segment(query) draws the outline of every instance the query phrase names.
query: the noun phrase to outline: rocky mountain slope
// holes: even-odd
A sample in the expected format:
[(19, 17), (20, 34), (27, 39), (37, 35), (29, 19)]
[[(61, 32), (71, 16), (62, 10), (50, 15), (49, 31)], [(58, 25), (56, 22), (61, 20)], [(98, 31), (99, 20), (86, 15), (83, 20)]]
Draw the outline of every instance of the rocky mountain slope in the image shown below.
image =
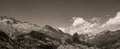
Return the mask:
[(43, 27), (41, 27), (38, 25), (33, 24), (25, 22), (22, 22), (13, 18), (5, 16), (0, 16), (0, 49), (120, 49), (120, 30), (114, 31), (104, 31), (100, 33), (93, 37), (90, 37), (86, 34), (82, 34), (80, 35), (76, 33), (74, 35), (70, 35), (61, 31), (62, 30), (56, 29), (48, 25), (46, 25)]

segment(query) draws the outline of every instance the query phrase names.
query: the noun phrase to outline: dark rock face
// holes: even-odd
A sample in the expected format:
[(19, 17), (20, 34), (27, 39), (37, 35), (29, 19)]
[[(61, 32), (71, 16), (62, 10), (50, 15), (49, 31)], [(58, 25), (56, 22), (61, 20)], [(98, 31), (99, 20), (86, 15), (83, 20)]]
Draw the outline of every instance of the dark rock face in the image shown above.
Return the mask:
[[(38, 32), (33, 31), (31, 32), (28, 34), (24, 34), (19, 36), (17, 40), (16, 40), (18, 44), (19, 44), (24, 48), (30, 48), (28, 49), (37, 48), (35, 49), (40, 48), (45, 49), (49, 47), (50, 48), (52, 49), (53, 47), (54, 46), (54, 47), (58, 45), (53, 45), (51, 45), (55, 43), (51, 43), (55, 41), (52, 41), (52, 39), (48, 37), (48, 36)], [(46, 39), (47, 38), (49, 39)]]
[(4, 32), (0, 31), (0, 49), (11, 49), (16, 48), (15, 45), (14, 41)]
[[(119, 34), (120, 36), (120, 30), (116, 30), (118, 31), (107, 31), (101, 32), (101, 33), (96, 35), (95, 38), (90, 41), (90, 43), (97, 46), (98, 47), (102, 47), (110, 45), (117, 42), (120, 38)], [(109, 49), (110, 49), (110, 48), (109, 47)]]

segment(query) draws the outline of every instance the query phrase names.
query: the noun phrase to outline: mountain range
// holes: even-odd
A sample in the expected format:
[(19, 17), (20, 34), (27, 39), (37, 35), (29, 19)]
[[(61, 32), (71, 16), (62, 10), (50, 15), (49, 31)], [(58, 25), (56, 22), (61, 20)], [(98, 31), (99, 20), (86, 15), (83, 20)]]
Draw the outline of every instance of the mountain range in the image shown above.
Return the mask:
[(99, 33), (94, 36), (87, 36), (90, 34), (82, 34), (74, 33), (73, 35), (67, 34), (69, 33), (64, 33), (64, 32), (57, 28), (55, 28), (49, 25), (44, 25), (46, 26), (42, 27), (38, 25), (27, 22), (22, 22), (11, 17), (5, 16), (0, 16), (0, 49), (120, 49), (120, 30), (112, 31), (106, 30)]

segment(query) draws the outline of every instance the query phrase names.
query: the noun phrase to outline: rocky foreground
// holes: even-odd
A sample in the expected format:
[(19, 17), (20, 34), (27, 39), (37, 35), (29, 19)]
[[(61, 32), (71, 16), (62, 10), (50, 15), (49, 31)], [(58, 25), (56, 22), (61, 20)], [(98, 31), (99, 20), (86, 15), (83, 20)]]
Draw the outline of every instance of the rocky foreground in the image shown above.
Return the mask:
[(0, 18), (0, 49), (120, 49), (120, 30), (112, 31), (104, 31), (100, 33), (93, 37), (89, 37), (86, 33), (86, 35), (78, 35), (76, 32), (74, 35), (70, 35), (61, 31), (62, 30), (56, 29), (48, 25), (46, 25), (43, 27), (41, 27), (38, 25), (25, 22), (22, 22), (14, 19), (10, 17), (2, 16)]

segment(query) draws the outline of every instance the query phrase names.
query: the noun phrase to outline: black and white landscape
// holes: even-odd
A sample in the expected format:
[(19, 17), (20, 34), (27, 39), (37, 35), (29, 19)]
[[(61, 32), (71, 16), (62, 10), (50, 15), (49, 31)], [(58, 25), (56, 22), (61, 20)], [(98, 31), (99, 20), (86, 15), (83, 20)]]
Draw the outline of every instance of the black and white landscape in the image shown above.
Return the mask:
[(120, 49), (120, 1), (118, 0), (0, 0), (0, 49)]

